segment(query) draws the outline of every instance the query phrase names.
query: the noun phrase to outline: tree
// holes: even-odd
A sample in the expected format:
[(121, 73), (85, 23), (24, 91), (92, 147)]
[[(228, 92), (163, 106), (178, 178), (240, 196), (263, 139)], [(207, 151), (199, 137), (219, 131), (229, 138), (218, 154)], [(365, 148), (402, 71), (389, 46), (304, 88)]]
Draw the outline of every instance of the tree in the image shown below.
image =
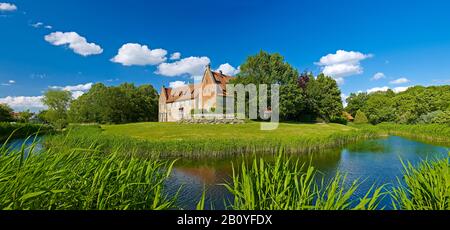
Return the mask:
[[(270, 54), (261, 50), (260, 53), (249, 57), (241, 67), (241, 71), (235, 79), (230, 82), (234, 84), (244, 84), (242, 85), (255, 84), (258, 88), (260, 84), (264, 84), (268, 85), (268, 98), (270, 98), (270, 88), (272, 84), (280, 84), (280, 118), (283, 120), (295, 120), (298, 118), (303, 107), (302, 101), (302, 95), (298, 85), (298, 71), (285, 61), (283, 57), (279, 54)], [(247, 99), (247, 107), (248, 109), (248, 96)], [(268, 104), (270, 105), (270, 100)]]
[(354, 117), (356, 116), (357, 112), (358, 111), (364, 108), (365, 105), (369, 97), (370, 96), (366, 93), (353, 93), (347, 98), (346, 103), (347, 101), (347, 107), (344, 109)]
[(13, 117), (12, 115), (13, 109), (11, 108), (6, 104), (0, 104), (0, 122), (8, 122), (13, 121)]
[(320, 74), (316, 79), (312, 78), (307, 85), (306, 90), (306, 96), (307, 100), (308, 112), (317, 117), (329, 122), (335, 119), (342, 117), (343, 107), (341, 93), (336, 81), (332, 78), (324, 75), (325, 74)]
[(68, 108), (72, 99), (71, 92), (65, 91), (60, 91), (50, 90), (45, 93), (42, 102), (48, 107), (48, 111), (45, 114), (45, 119), (54, 126), (58, 129), (62, 129), (68, 124), (67, 113)]
[(356, 124), (368, 124), (369, 122), (369, 121), (365, 113), (360, 110), (358, 110), (355, 117), (354, 122)]
[(116, 124), (123, 123), (157, 121), (158, 117), (158, 101), (159, 99), (157, 91), (150, 85), (144, 85), (137, 87), (133, 84), (125, 83), (116, 87), (107, 87), (102, 84), (95, 84), (88, 92), (72, 102), (69, 112), (70, 121), (78, 123), (111, 123)]
[(18, 114), (17, 121), (23, 123), (28, 123), (30, 120), (34, 115), (35, 114), (29, 111), (31, 110), (27, 110), (25, 111), (19, 112)]

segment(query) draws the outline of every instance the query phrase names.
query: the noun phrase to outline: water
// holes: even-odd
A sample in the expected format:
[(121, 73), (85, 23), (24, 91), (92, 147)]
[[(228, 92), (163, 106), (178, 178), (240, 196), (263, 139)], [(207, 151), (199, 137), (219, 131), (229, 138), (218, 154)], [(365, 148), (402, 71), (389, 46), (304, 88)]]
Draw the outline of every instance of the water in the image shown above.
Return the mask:
[[(22, 139), (17, 139), (9, 141), (6, 146), (9, 150), (16, 151), (20, 151), (24, 146), (24, 157), (27, 158), (32, 150), (35, 154), (43, 149), (42, 141), (41, 143), (42, 137), (34, 137), (36, 138)], [(1, 146), (4, 144), (2, 143), (0, 145)]]
[[(347, 175), (347, 181), (349, 184), (355, 180), (365, 180), (356, 192), (354, 198), (364, 196), (374, 184), (381, 185), (386, 183), (390, 187), (399, 185), (398, 178), (402, 179), (403, 170), (402, 161), (406, 162), (410, 162), (415, 165), (419, 164), (422, 160), (434, 160), (444, 158), (448, 156), (449, 148), (424, 143), (395, 136), (376, 140), (365, 141), (355, 144), (350, 145), (344, 148), (318, 154), (296, 157), (301, 161), (305, 163), (310, 163), (323, 174), (326, 179), (335, 176), (338, 171)], [(239, 157), (216, 160), (211, 159), (199, 160), (188, 160), (180, 161), (174, 169), (173, 176), (168, 184), (173, 193), (178, 192), (179, 185), (184, 187), (179, 194), (179, 206), (184, 209), (195, 209), (196, 205), (200, 199), (203, 189), (207, 188), (207, 208), (213, 207), (217, 209), (225, 209), (224, 200), (232, 200), (232, 196), (222, 185), (225, 181), (229, 181), (232, 174), (232, 162), (239, 167), (243, 159)], [(392, 208), (392, 201), (390, 197), (386, 197), (381, 204), (386, 209)]]
[[(366, 194), (373, 185), (389, 184), (389, 186), (398, 186), (398, 178), (402, 178), (403, 167), (401, 161), (410, 162), (416, 165), (425, 160), (435, 160), (447, 157), (450, 149), (436, 145), (428, 144), (395, 136), (385, 138), (366, 141), (350, 145), (344, 148), (332, 150), (317, 154), (297, 156), (295, 158), (307, 164), (311, 163), (326, 179), (335, 176), (337, 172), (346, 173), (349, 185), (352, 181), (360, 179), (365, 181), (357, 190), (354, 198), (360, 197)], [(225, 209), (224, 201), (231, 201), (232, 197), (222, 184), (231, 180), (232, 172), (232, 162), (236, 167), (241, 165), (244, 157), (233, 157), (235, 158), (192, 160), (179, 160), (174, 168), (172, 176), (167, 184), (169, 193), (178, 194), (178, 206), (183, 209), (195, 209), (205, 188), (207, 191), (207, 208)], [(8, 147), (20, 150), (25, 140), (16, 140), (9, 143)], [(388, 197), (381, 202), (387, 209), (391, 208), (392, 201)], [(28, 156), (33, 139), (26, 141), (26, 154)], [(42, 145), (38, 143), (33, 150), (38, 151), (42, 149)], [(271, 160), (271, 157), (263, 157), (267, 160)]]

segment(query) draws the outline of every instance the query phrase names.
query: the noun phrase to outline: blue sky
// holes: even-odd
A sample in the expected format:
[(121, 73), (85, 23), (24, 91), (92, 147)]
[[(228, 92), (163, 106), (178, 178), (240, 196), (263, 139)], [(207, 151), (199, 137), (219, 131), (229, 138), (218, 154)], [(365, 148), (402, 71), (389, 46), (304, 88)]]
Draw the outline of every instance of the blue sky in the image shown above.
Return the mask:
[(344, 95), (348, 95), (352, 92), (393, 89), (400, 91), (415, 85), (435, 85), (450, 84), (450, 1), (355, 0), (263, 1), (199, 1), (97, 0), (58, 1), (50, 0), (0, 0), (0, 103), (8, 103), (19, 111), (28, 108), (39, 111), (42, 107), (39, 102), (41, 94), (50, 88), (69, 90), (77, 96), (89, 89), (91, 83), (101, 82), (111, 86), (126, 82), (133, 82), (138, 85), (151, 83), (159, 90), (162, 85), (177, 85), (190, 82), (209, 61), (214, 68), (232, 74), (238, 72), (238, 68), (248, 56), (263, 50), (282, 54), (288, 62), (301, 71), (308, 70), (317, 74), (323, 71), (337, 79)]

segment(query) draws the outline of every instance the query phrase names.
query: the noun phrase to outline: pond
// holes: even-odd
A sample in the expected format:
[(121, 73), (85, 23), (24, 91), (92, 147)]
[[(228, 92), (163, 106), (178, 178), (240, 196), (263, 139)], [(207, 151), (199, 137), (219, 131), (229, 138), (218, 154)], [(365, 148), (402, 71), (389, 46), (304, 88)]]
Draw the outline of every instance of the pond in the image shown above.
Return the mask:
[[(364, 182), (355, 193), (355, 198), (365, 195), (374, 184), (379, 185), (398, 186), (398, 179), (402, 179), (403, 170), (402, 161), (417, 165), (424, 160), (434, 160), (448, 157), (449, 148), (420, 142), (396, 136), (391, 136), (386, 138), (364, 141), (349, 145), (341, 149), (336, 149), (316, 154), (298, 156), (292, 157), (306, 164), (311, 163), (326, 179), (332, 178), (338, 171), (347, 175), (347, 183), (357, 180), (364, 180)], [(232, 173), (232, 161), (235, 166), (240, 166), (243, 160), (250, 160), (243, 157), (232, 158), (193, 160), (179, 160), (174, 168), (172, 176), (166, 185), (170, 194), (178, 194), (178, 207), (185, 209), (195, 209), (205, 188), (207, 191), (207, 208), (225, 209), (225, 201), (231, 201), (232, 197), (222, 184), (230, 180)], [(15, 140), (8, 144), (9, 148), (20, 149), (25, 140)], [(387, 196), (381, 203), (387, 209), (392, 209), (392, 200)], [(28, 155), (33, 140), (29, 140), (25, 143), (26, 149), (25, 154)], [(42, 149), (42, 144), (37, 144), (33, 151), (38, 151)], [(274, 157), (263, 156), (269, 160)]]
[[(424, 143), (395, 136), (392, 136), (382, 139), (363, 141), (359, 143), (350, 145), (345, 148), (333, 150), (324, 153), (294, 157), (307, 164), (311, 162), (312, 165), (324, 175), (325, 180), (333, 176), (338, 172), (343, 173), (347, 175), (347, 182), (350, 183), (355, 180), (365, 180), (356, 192), (355, 196), (361, 197), (366, 194), (374, 184), (380, 185), (387, 184), (388, 186), (398, 186), (398, 178), (402, 179), (403, 170), (402, 161), (409, 162), (416, 165), (425, 160), (432, 160), (441, 159), (447, 157), (449, 152), (449, 148)], [(232, 196), (222, 185), (225, 181), (229, 181), (232, 174), (232, 161), (236, 167), (240, 165), (243, 159), (233, 158), (216, 160), (209, 159), (201, 160), (186, 160), (178, 162), (174, 169), (173, 176), (169, 183), (169, 188), (175, 194), (178, 190), (179, 186), (184, 186), (179, 195), (179, 201), (178, 205), (184, 209), (194, 209), (200, 198), (205, 187), (207, 191), (207, 208), (212, 206), (216, 209), (225, 209), (224, 200), (232, 200)], [(380, 204), (387, 209), (392, 209), (392, 200), (387, 196)]]

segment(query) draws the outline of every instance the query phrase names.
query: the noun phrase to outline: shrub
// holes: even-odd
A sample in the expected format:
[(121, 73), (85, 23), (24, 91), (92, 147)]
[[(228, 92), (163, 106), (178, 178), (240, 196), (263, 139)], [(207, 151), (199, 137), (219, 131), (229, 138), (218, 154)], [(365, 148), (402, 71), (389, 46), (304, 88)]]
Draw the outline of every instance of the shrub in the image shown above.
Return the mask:
[(346, 125), (348, 124), (348, 122), (347, 118), (346, 118), (342, 116), (338, 116), (336, 117), (332, 117), (330, 121), (332, 123), (334, 123)]
[(354, 122), (354, 123), (359, 124), (365, 124), (369, 123), (369, 121), (365, 113), (360, 110), (358, 110), (356, 114), (356, 116)]

